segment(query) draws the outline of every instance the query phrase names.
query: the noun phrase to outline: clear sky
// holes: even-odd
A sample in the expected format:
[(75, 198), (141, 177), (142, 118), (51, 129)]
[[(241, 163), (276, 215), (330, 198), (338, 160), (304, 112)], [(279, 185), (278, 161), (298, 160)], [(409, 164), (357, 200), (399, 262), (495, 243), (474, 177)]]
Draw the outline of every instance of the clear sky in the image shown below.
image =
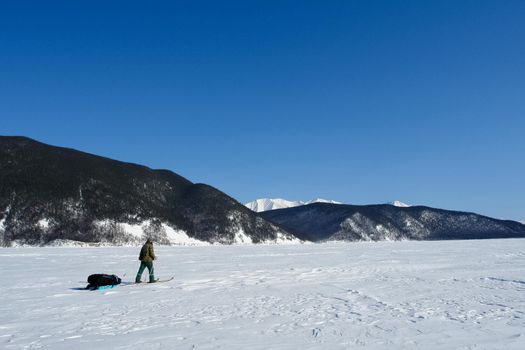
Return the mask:
[(19, 1), (0, 2), (0, 135), (23, 135), (45, 142), (153, 167), (170, 169), (195, 182), (209, 183), (243, 202), (262, 197), (279, 197), (295, 200), (322, 197), (353, 204), (379, 203), (397, 199), (408, 203), (475, 212), (499, 218), (525, 220), (525, 1), (189, 1)]

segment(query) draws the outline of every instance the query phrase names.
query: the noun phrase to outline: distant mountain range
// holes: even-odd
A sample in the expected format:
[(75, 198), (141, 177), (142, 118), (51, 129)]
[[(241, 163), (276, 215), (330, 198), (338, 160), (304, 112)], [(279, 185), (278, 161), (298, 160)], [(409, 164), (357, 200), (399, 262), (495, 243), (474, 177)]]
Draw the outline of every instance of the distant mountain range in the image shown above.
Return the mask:
[(285, 209), (267, 211), (260, 213), (262, 217), (280, 226), (300, 239), (317, 242), (331, 240), (359, 241), (396, 240), (433, 240), (456, 239), (476, 239), (525, 237), (525, 225), (515, 221), (499, 220), (472, 213), (444, 210), (421, 206), (404, 207), (385, 204), (381, 205), (340, 205), (324, 203), (317, 203), (308, 205)]
[(139, 165), (122, 162), (70, 149), (51, 146), (23, 137), (0, 137), (0, 244), (5, 246), (21, 244), (35, 245), (61, 243), (69, 241), (112, 244), (136, 244), (148, 236), (163, 244), (242, 243), (277, 242), (297, 240), (278, 226), (270, 223), (222, 192), (206, 184), (195, 184), (181, 176), (167, 170), (155, 170)]
[(277, 198), (273, 199), (267, 198), (262, 198), (245, 204), (245, 206), (252, 210), (256, 212), (262, 212), (270, 210), (280, 209), (306, 205), (314, 203), (324, 203), (341, 204), (340, 202), (318, 198), (307, 201), (290, 201), (285, 199)]
[[(269, 198), (264, 198), (249, 202), (244, 205), (255, 212), (262, 212), (272, 210), (288, 208), (318, 203), (343, 204), (343, 203), (336, 201), (332, 200), (328, 200), (320, 198), (313, 199), (309, 201), (292, 201), (284, 199), (278, 198), (273, 199)], [(397, 200), (386, 203), (397, 207), (411, 207), (409, 205)]]
[(342, 204), (331, 200), (315, 199), (307, 202), (278, 199), (262, 199), (246, 204), (249, 209), (224, 193), (206, 184), (196, 184), (168, 170), (154, 170), (140, 165), (122, 162), (66, 148), (50, 146), (24, 137), (0, 137), (0, 246), (25, 245), (56, 245), (86, 243), (114, 245), (137, 244), (149, 237), (162, 244), (179, 244), (286, 243), (306, 241), (318, 242), (332, 240), (358, 241), (365, 240), (403, 240), (471, 239), (525, 237), (525, 225), (512, 221), (498, 220), (471, 213), (442, 210), (421, 206), (409, 206), (398, 201), (388, 204), (360, 206)]

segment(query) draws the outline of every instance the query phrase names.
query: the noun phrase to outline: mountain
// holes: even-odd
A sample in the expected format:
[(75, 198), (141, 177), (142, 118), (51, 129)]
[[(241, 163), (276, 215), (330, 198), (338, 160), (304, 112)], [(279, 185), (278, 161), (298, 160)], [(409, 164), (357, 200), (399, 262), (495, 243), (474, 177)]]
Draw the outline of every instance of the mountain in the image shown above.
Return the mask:
[(258, 199), (254, 201), (245, 204), (245, 206), (251, 210), (256, 212), (260, 212), (277, 209), (288, 208), (297, 206), (302, 205), (300, 201), (289, 201), (284, 199), (278, 198), (272, 199), (266, 198)]
[(525, 237), (525, 225), (514, 221), (499, 220), (472, 213), (444, 210), (422, 206), (400, 207), (389, 205), (338, 205), (323, 203), (317, 203), (309, 205), (277, 210), (267, 211), (259, 214), (264, 218), (284, 228), (301, 239), (315, 242), (329, 240), (361, 241), (396, 240), (427, 240), (500, 238)]
[(409, 207), (411, 206), (407, 204), (397, 200), (396, 200), (386, 203), (397, 207)]
[(342, 204), (332, 200), (327, 200), (319, 198), (313, 199), (309, 201), (291, 201), (279, 198), (272, 199), (266, 198), (262, 199), (258, 199), (254, 201), (245, 204), (245, 206), (253, 211), (257, 212), (261, 212), (278, 209), (294, 207), (299, 206), (306, 205), (314, 203), (323, 203)]
[(23, 137), (0, 137), (0, 244), (7, 246), (15, 244), (37, 245), (73, 241), (112, 244), (136, 244), (148, 236), (163, 244), (179, 243), (198, 244), (205, 242), (212, 243), (256, 243), (270, 241), (288, 241), (294, 238), (276, 225), (270, 223), (222, 192), (206, 184), (195, 184), (181, 176), (167, 170), (154, 170), (140, 165), (122, 162), (70, 149), (51, 146)]
[(320, 198), (315, 198), (317, 199), (313, 199), (304, 203), (306, 205), (316, 203), (322, 203), (339, 204), (343, 204), (340, 202), (332, 200), (328, 200)]

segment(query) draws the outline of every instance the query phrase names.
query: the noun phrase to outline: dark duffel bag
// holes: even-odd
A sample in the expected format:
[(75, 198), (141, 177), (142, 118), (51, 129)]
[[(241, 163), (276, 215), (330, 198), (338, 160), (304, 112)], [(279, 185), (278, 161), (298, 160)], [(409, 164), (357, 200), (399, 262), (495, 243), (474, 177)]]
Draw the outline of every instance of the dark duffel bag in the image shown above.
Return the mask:
[(86, 289), (95, 289), (102, 286), (115, 285), (121, 284), (121, 280), (118, 276), (114, 275), (104, 274), (93, 274), (88, 277), (88, 283), (89, 283)]

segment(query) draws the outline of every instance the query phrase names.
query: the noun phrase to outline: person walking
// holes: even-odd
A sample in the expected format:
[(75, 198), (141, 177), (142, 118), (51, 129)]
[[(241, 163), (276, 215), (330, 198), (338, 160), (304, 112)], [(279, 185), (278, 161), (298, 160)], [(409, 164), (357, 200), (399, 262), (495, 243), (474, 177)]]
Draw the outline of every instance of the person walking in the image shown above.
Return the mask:
[(143, 272), (145, 268), (148, 268), (149, 276), (149, 283), (153, 283), (156, 282), (154, 275), (154, 271), (153, 262), (156, 258), (154, 253), (153, 244), (152, 240), (148, 238), (146, 242), (142, 247), (140, 252), (139, 259), (141, 262), (135, 281), (137, 283), (141, 283), (141, 277)]

